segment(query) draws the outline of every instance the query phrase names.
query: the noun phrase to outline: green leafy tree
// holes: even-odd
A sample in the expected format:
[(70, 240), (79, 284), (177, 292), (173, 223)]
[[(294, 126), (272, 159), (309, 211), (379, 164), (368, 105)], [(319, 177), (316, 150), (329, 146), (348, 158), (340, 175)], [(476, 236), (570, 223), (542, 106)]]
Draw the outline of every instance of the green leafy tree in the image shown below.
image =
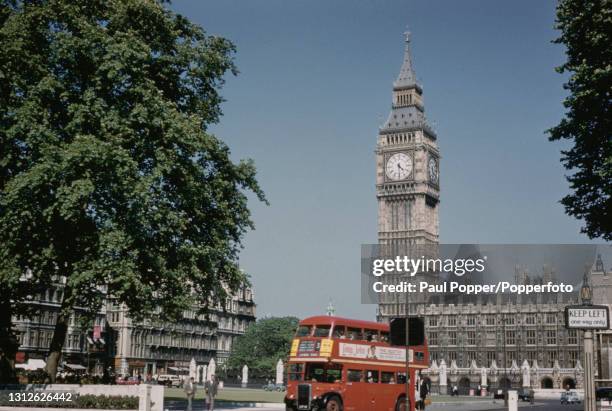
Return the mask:
[(60, 279), (65, 279), (60, 311), (47, 360), (48, 376), (54, 381), (66, 334), (69, 317), (74, 307), (84, 307), (89, 314), (95, 313), (108, 295), (127, 305), (134, 320), (153, 314), (162, 319), (174, 320), (195, 303), (204, 311), (246, 280), (236, 264), (244, 233), (252, 227), (246, 194), (251, 190), (262, 202), (266, 200), (256, 180), (252, 161), (231, 162), (229, 148), (207, 130), (220, 119), (220, 91), (225, 73), (236, 72), (233, 61), (234, 47), (227, 39), (207, 35), (202, 28), (165, 8), (163, 2), (152, 0), (77, 0), (1, 1), (0, 5), (0, 259), (0, 291), (4, 302), (10, 300), (11, 309), (0, 313), (6, 319), (33, 295)]
[(249, 326), (245, 333), (236, 340), (232, 347), (232, 351), (228, 359), (227, 366), (230, 369), (241, 370), (244, 365), (247, 365), (253, 374), (258, 376), (270, 378), (275, 375), (277, 363), (279, 359), (285, 361), (289, 354), (292, 340), (299, 321), (296, 317), (273, 317), (271, 318), (264, 318)]
[(561, 200), (568, 214), (584, 220), (585, 224), (582, 231), (592, 238), (600, 237), (606, 240), (612, 240), (612, 114), (611, 106), (612, 76), (612, 4), (609, 0), (560, 0), (557, 9), (557, 27), (561, 32), (561, 36), (554, 42), (566, 45), (567, 61), (556, 70), (560, 73), (570, 73), (569, 81), (563, 87), (571, 92), (564, 102), (567, 112), (564, 119), (556, 126), (549, 130), (549, 140), (567, 139), (573, 141), (573, 146), (562, 153), (564, 166), (572, 172), (567, 178), (572, 192)]

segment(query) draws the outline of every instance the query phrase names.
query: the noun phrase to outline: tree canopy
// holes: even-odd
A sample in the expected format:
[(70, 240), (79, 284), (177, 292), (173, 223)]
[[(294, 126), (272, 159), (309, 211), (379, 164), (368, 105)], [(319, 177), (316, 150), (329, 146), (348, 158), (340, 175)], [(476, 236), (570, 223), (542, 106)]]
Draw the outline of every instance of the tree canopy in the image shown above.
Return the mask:
[(225, 38), (207, 35), (201, 27), (165, 8), (160, 0), (86, 0), (3, 1), (0, 10), (0, 239), (0, 289), (4, 301), (10, 298), (14, 308), (61, 277), (65, 279), (62, 306), (50, 353), (61, 351), (64, 339), (61, 324), (76, 304), (94, 313), (108, 295), (127, 305), (135, 320), (154, 312), (162, 319), (176, 319), (187, 308), (199, 305), (204, 310), (247, 280), (236, 264), (244, 233), (253, 227), (247, 203), (247, 190), (265, 202), (252, 161), (231, 162), (229, 147), (207, 130), (220, 119), (222, 98), (219, 92), (227, 73), (235, 73), (233, 44)]
[(554, 42), (566, 45), (567, 61), (556, 70), (560, 73), (569, 73), (569, 80), (564, 86), (570, 93), (563, 103), (568, 112), (558, 125), (549, 130), (549, 140), (567, 139), (573, 141), (573, 146), (563, 152), (562, 162), (571, 173), (567, 176), (572, 192), (561, 200), (568, 214), (584, 220), (585, 225), (582, 230), (591, 238), (612, 239), (612, 112), (611, 108), (612, 74), (612, 8), (608, 0), (560, 0), (557, 9), (557, 27), (561, 32), (561, 36)]
[(299, 322), (298, 318), (292, 317), (272, 317), (260, 319), (246, 330), (245, 334), (239, 337), (234, 343), (232, 347), (232, 351), (228, 359), (227, 366), (232, 369), (240, 370), (246, 364), (253, 374), (262, 377), (272, 377), (275, 375), (276, 365), (279, 359), (286, 361), (289, 354), (292, 340)]

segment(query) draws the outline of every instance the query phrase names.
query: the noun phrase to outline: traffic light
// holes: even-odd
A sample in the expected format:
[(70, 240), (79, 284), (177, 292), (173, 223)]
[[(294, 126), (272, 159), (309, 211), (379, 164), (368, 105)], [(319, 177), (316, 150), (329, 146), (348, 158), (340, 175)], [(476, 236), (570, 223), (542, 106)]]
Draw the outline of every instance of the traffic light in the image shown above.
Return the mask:
[(391, 345), (395, 345), (404, 346), (408, 345), (413, 346), (423, 345), (425, 341), (425, 337), (424, 322), (423, 318), (417, 317), (409, 317), (409, 344), (406, 344), (406, 318), (395, 318), (390, 321), (390, 341)]

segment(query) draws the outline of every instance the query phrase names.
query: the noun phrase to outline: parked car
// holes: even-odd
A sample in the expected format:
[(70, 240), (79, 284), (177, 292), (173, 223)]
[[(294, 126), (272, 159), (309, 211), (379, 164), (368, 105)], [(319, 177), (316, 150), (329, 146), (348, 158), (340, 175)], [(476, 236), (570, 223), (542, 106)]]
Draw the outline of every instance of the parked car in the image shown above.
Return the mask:
[(276, 391), (281, 392), (286, 390), (286, 388), (283, 384), (279, 384), (269, 383), (262, 386), (262, 389), (266, 391)]
[(566, 391), (561, 394), (561, 404), (579, 404), (581, 401), (578, 395), (575, 391)]
[(139, 384), (139, 381), (137, 377), (130, 377), (124, 376), (126, 377), (117, 377), (116, 380), (116, 384), (119, 385), (135, 385)]
[(603, 399), (612, 400), (612, 387), (601, 387), (596, 389), (596, 400), (601, 400)]
[(158, 383), (170, 387), (181, 387), (183, 383), (181, 376), (169, 374), (163, 374), (158, 376)]
[(518, 392), (518, 399), (526, 402), (530, 401), (530, 389), (526, 388), (521, 388)]

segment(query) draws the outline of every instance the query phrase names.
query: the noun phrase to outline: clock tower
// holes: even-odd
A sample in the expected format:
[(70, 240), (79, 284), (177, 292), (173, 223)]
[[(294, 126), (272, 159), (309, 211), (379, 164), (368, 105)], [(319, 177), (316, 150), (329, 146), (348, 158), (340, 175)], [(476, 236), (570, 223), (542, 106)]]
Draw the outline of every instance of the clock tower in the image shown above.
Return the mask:
[(411, 245), (434, 244), (438, 242), (439, 172), (440, 153), (438, 149), (436, 133), (428, 124), (424, 111), (423, 90), (416, 80), (410, 48), (410, 33), (406, 32), (405, 38), (404, 60), (397, 78), (393, 85), (393, 95), (391, 111), (386, 121), (379, 130), (376, 152), (376, 188), (378, 203), (378, 239), (380, 245), (391, 245), (395, 249), (408, 249)]

